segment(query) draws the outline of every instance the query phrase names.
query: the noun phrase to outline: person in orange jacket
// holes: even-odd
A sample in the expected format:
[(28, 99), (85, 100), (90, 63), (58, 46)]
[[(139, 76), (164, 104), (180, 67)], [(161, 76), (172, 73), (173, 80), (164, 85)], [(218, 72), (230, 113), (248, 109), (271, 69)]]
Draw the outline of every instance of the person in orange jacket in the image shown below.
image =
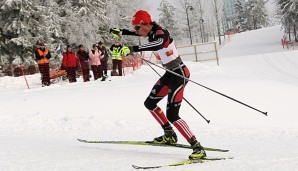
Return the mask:
[(67, 73), (67, 77), (68, 77), (70, 83), (75, 82), (77, 82), (76, 77), (76, 70), (78, 62), (76, 56), (76, 55), (73, 51), (71, 46), (69, 45), (67, 45), (67, 51), (63, 53), (63, 59), (62, 64), (65, 69)]
[(49, 60), (51, 57), (51, 55), (48, 49), (45, 48), (44, 42), (40, 42), (39, 46), (40, 47), (35, 50), (35, 60), (37, 61), (40, 73), (41, 73), (42, 86), (48, 86), (52, 83), (50, 83), (49, 64)]

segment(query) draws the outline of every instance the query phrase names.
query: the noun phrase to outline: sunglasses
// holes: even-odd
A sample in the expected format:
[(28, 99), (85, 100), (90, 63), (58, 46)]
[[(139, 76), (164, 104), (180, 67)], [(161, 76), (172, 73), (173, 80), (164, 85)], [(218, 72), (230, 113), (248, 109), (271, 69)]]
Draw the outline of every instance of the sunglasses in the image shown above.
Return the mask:
[(134, 25), (134, 28), (136, 31), (140, 29), (140, 25), (136, 25), (135, 27)]

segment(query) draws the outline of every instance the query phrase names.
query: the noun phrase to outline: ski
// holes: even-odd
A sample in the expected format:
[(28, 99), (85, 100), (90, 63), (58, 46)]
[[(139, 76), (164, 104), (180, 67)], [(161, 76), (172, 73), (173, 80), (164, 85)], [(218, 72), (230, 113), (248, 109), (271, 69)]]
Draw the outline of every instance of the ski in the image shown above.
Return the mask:
[(133, 168), (138, 169), (151, 169), (167, 167), (177, 166), (193, 164), (200, 163), (202, 163), (210, 161), (224, 160), (229, 159), (233, 159), (233, 157), (208, 157), (204, 158), (196, 160), (189, 160), (189, 159), (187, 160), (174, 163), (165, 165), (153, 166), (144, 166), (146, 167), (140, 166), (132, 165)]
[[(96, 141), (92, 140), (76, 139), (79, 141), (85, 143), (94, 143), (111, 144), (118, 144), (131, 145), (135, 145), (152, 146), (169, 147), (183, 148), (190, 149), (191, 149), (191, 147), (190, 145), (180, 144), (159, 144), (155, 143), (152, 141)], [(214, 148), (206, 147), (202, 147), (205, 149), (203, 150), (209, 151), (226, 152), (227, 152), (230, 150)]]

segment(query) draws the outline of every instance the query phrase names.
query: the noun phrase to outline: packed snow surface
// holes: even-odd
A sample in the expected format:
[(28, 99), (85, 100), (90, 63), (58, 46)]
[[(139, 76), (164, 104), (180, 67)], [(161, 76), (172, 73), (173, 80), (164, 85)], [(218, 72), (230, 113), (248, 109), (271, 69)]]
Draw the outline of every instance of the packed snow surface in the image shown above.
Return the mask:
[[(173, 148), (101, 144), (86, 144), (76, 141), (77, 138), (96, 140), (151, 140), (163, 133), (162, 129), (142, 104), (159, 76), (148, 66), (144, 65), (141, 69), (126, 77), (113, 77), (104, 82), (94, 81), (83, 83), (80, 77), (77, 83), (60, 82), (47, 87), (41, 87), (39, 74), (27, 76), (30, 89), (28, 89), (23, 77), (0, 77), (0, 171), (97, 171), (134, 170), (130, 165), (148, 166), (163, 165), (177, 162), (188, 158), (192, 150)], [(264, 112), (268, 112), (268, 116), (197, 85), (192, 83), (187, 84), (184, 97), (201, 113), (212, 122), (208, 124), (184, 101), (180, 111), (180, 116), (188, 123), (191, 129), (203, 146), (228, 149), (229, 153), (207, 152), (208, 157), (234, 157), (234, 160), (217, 161), (183, 166), (162, 168), (158, 170), (193, 170), (216, 171), (222, 170), (245, 171), (257, 170), (262, 171), (289, 171), (298, 170), (298, 112), (297, 108), (298, 94), (298, 51), (283, 49), (280, 43), (283, 33), (278, 25), (273, 27), (237, 34), (232, 37), (230, 42), (220, 49), (220, 62), (218, 67), (215, 61), (200, 63), (185, 61), (191, 72), (191, 80), (229, 96)], [(166, 98), (158, 104), (165, 112)], [(186, 140), (178, 133), (179, 143), (187, 144)], [(165, 73), (162, 69), (154, 67), (160, 74)]]

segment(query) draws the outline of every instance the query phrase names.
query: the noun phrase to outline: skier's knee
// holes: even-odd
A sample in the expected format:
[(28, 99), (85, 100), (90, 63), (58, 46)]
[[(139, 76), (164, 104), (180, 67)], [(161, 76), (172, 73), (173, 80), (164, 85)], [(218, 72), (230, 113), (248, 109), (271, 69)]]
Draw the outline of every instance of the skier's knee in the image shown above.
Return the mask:
[(145, 101), (144, 104), (145, 107), (149, 110), (154, 110), (156, 107), (156, 103), (148, 97)]
[(179, 116), (178, 113), (177, 114), (171, 113), (167, 113), (167, 118), (172, 124), (181, 118)]
[(179, 112), (180, 104), (168, 104), (167, 107), (166, 116), (167, 114), (167, 119), (172, 123), (173, 123), (178, 120), (180, 119), (179, 114)]

